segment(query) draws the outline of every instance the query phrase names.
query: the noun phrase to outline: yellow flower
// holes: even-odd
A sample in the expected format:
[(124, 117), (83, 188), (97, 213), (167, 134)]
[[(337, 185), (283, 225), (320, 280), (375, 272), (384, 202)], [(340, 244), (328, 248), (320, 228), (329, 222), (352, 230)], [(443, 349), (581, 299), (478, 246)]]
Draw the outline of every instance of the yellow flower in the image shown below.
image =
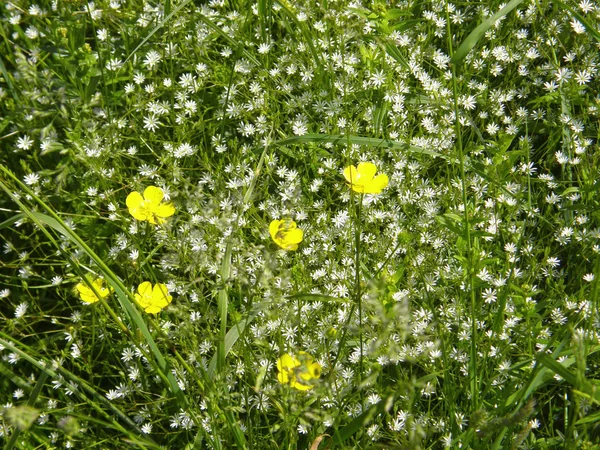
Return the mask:
[(99, 298), (90, 287), (83, 281), (77, 284), (75, 288), (77, 291), (81, 300), (87, 303), (96, 303), (101, 299), (105, 298), (112, 293), (112, 287), (104, 287), (104, 281), (102, 278), (98, 278), (90, 282), (94, 287), (100, 296)]
[(306, 391), (311, 389), (315, 386), (312, 381), (320, 378), (321, 371), (321, 367), (319, 363), (314, 361), (311, 355), (305, 352), (301, 351), (297, 357), (286, 353), (277, 360), (278, 377), (278, 381), (283, 384), (288, 384), (293, 388), (302, 391)]
[(164, 308), (170, 304), (172, 300), (172, 296), (168, 295), (168, 291), (166, 285), (161, 283), (158, 283), (153, 287), (151, 282), (145, 281), (138, 286), (138, 291), (135, 295), (135, 300), (145, 311), (145, 312), (154, 314), (159, 312)]
[(377, 168), (375, 164), (368, 162), (362, 162), (356, 167), (353, 165), (349, 166), (344, 169), (344, 176), (353, 191), (364, 194), (379, 194), (389, 184), (388, 176), (384, 174), (375, 175)]
[(292, 219), (283, 219), (281, 220), (274, 220), (270, 223), (269, 230), (271, 236), (274, 242), (284, 250), (296, 250), (303, 237), (303, 231), (297, 227), (297, 225)]
[(160, 224), (164, 222), (164, 218), (170, 217), (174, 214), (175, 210), (174, 206), (170, 203), (161, 203), (164, 196), (163, 190), (158, 187), (150, 186), (144, 190), (143, 196), (136, 191), (132, 192), (127, 196), (126, 203), (130, 214), (136, 219), (140, 221), (147, 221), (153, 224)]

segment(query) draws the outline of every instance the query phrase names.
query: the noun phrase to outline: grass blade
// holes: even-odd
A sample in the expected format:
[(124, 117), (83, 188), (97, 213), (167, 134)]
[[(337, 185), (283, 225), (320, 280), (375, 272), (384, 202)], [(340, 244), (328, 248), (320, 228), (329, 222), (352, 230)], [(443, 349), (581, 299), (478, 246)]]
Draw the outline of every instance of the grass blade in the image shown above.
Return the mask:
[(388, 411), (393, 404), (394, 396), (390, 396), (376, 404), (354, 419), (340, 430), (335, 432), (333, 439), (335, 444), (339, 446), (342, 446), (344, 442), (364, 428), (378, 416)]
[(460, 63), (475, 46), (485, 33), (501, 18), (505, 16), (520, 4), (524, 0), (512, 0), (498, 12), (485, 20), (472, 31), (464, 40), (460, 45), (452, 57), (451, 62), (456, 65)]
[(26, 217), (24, 213), (19, 213), (6, 220), (1, 223), (0, 224), (0, 230), (1, 230), (10, 226), (20, 220)]

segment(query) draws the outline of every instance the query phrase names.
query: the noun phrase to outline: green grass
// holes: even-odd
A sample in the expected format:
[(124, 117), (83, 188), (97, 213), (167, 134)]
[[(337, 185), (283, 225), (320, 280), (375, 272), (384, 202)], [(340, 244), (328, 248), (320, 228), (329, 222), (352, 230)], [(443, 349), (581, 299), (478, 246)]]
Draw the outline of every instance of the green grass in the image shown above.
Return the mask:
[[(589, 1), (435, 2), (293, 2), (97, 0), (13, 0), (0, 4), (0, 441), (6, 449), (65, 448), (297, 449), (355, 448), (418, 449), (600, 449), (599, 336), (600, 220), (598, 194), (599, 7)], [(176, 212), (159, 226), (133, 218), (125, 202), (128, 194), (159, 186)], [(364, 195), (349, 189), (344, 168), (371, 161), (390, 181), (381, 194)], [(138, 286), (145, 281), (165, 284), (173, 301), (158, 314), (148, 314), (137, 304)], [(292, 218), (304, 234), (297, 250), (282, 250), (268, 232), (270, 222)], [(308, 374), (309, 360), (304, 351), (322, 366), (320, 376), (299, 380), (311, 389), (296, 389), (279, 374), (278, 362), (286, 352), (299, 360), (289, 374)], [(74, 286), (102, 277), (113, 293), (95, 304), (83, 303)]]

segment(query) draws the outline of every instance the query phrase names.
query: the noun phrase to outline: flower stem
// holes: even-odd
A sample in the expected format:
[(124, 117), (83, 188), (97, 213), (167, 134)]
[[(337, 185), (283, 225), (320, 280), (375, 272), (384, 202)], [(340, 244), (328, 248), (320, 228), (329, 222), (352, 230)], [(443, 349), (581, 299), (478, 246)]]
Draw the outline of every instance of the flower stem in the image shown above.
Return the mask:
[(362, 298), (360, 274), (361, 232), (361, 219), (363, 198), (363, 194), (359, 194), (359, 199), (356, 217), (355, 228), (355, 278), (354, 293), (356, 304), (357, 302), (359, 317), (359, 335), (360, 349), (359, 372), (359, 386), (362, 382), (363, 372), (363, 339), (362, 316)]

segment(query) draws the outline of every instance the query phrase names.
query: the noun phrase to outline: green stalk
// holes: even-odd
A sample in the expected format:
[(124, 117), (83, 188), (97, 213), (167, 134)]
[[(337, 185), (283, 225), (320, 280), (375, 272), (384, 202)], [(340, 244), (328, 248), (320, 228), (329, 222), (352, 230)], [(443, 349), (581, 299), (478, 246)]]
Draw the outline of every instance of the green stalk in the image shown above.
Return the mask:
[(361, 238), (361, 227), (363, 194), (359, 194), (359, 201), (356, 215), (357, 219), (355, 225), (355, 279), (354, 294), (356, 303), (358, 307), (359, 317), (359, 332), (360, 350), (359, 373), (359, 386), (362, 382), (363, 372), (363, 338), (362, 315), (362, 297), (360, 273)]
[(228, 238), (225, 254), (223, 258), (220, 275), (220, 281), (222, 286), (218, 294), (218, 308), (220, 319), (220, 329), (219, 338), (217, 346), (217, 371), (220, 372), (224, 369), (226, 352), (225, 351), (225, 339), (227, 332), (228, 299), (228, 289), (227, 287), (231, 271), (232, 247), (232, 240)]
[[(216, 363), (217, 372), (221, 372), (224, 368), (226, 355), (228, 350), (226, 345), (227, 327), (228, 303), (228, 282), (231, 272), (231, 264), (233, 243), (231, 237), (227, 241), (225, 253), (222, 262), (220, 274), (222, 284), (218, 294), (218, 308), (220, 320), (220, 326), (219, 339), (217, 344)], [(245, 205), (248, 204), (252, 196), (256, 183), (261, 171), (268, 148), (268, 146), (265, 146), (259, 160), (249, 187), (244, 196), (239, 210), (240, 214), (244, 211)], [(212, 375), (212, 369), (209, 368), (209, 376)]]
[[(478, 408), (479, 400), (478, 395), (479, 391), (477, 357), (478, 330), (477, 329), (477, 305), (473, 280), (473, 249), (471, 239), (466, 175), (465, 168), (465, 157), (463, 148), (461, 127), (459, 119), (460, 115), (458, 104), (458, 90), (456, 70), (456, 62), (451, 63), (452, 77), (452, 87), (455, 119), (454, 121), (456, 137), (456, 148), (458, 155), (460, 175), (461, 177), (461, 190), (463, 209), (464, 233), (467, 246), (467, 260), (466, 265), (470, 298), (471, 332), (471, 341), (469, 363), (469, 376), (470, 382), (471, 404), (473, 412)], [(446, 6), (446, 12), (447, 34), (449, 55), (452, 59), (454, 56), (452, 37), (452, 31), (450, 25), (451, 21), (449, 15), (448, 9)]]

